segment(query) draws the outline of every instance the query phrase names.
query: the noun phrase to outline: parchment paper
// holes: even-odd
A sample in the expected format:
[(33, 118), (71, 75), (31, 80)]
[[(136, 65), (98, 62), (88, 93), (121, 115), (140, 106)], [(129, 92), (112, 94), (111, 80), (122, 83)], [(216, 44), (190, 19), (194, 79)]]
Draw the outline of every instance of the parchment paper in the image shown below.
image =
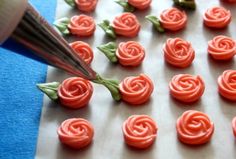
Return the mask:
[[(142, 106), (137, 107), (126, 104), (122, 102), (118, 103), (113, 101), (108, 91), (103, 86), (94, 85), (94, 93), (89, 105), (85, 108), (76, 110), (71, 110), (52, 102), (45, 96), (41, 119), (36, 156), (37, 159), (73, 159), (77, 158), (90, 159), (155, 159), (159, 158), (168, 159), (232, 159), (236, 158), (236, 146), (231, 127), (231, 120), (236, 114), (236, 105), (223, 99), (218, 95), (216, 79), (224, 70), (231, 69), (236, 69), (235, 59), (227, 62), (216, 62), (209, 57), (207, 53), (207, 41), (211, 40), (214, 36), (222, 34), (236, 39), (236, 9), (236, 5), (229, 5), (223, 4), (218, 0), (197, 0), (198, 10), (187, 12), (188, 16), (188, 24), (185, 29), (176, 33), (168, 33), (160, 34), (153, 30), (151, 24), (144, 19), (145, 15), (150, 14), (159, 15), (161, 11), (172, 6), (172, 0), (153, 0), (152, 7), (148, 10), (135, 12), (142, 25), (142, 29), (138, 37), (133, 39), (122, 38), (118, 38), (116, 42), (132, 40), (138, 41), (145, 47), (147, 55), (141, 67), (135, 68), (125, 68), (118, 65), (112, 65), (95, 47), (111, 40), (104, 36), (104, 32), (98, 26), (94, 36), (90, 38), (83, 38), (69, 37), (68, 41), (82, 40), (87, 42), (93, 47), (95, 57), (92, 66), (97, 72), (108, 78), (112, 78), (121, 80), (125, 77), (142, 73), (146, 74), (152, 79), (155, 84), (155, 89), (149, 102)], [(177, 138), (175, 124), (178, 117), (185, 111), (190, 109), (199, 110), (208, 114), (215, 125), (215, 131), (211, 141), (204, 145), (193, 147), (180, 143)], [(124, 143), (121, 128), (122, 124), (129, 116), (134, 114), (146, 114), (151, 116), (157, 123), (159, 128), (158, 132), (158, 136), (154, 145), (150, 148), (146, 150), (135, 150), (129, 147)], [(60, 144), (57, 136), (56, 131), (61, 122), (67, 118), (81, 117), (91, 121), (95, 128), (95, 134), (93, 142), (89, 147), (81, 150), (72, 150)], [(201, 100), (196, 103), (189, 105), (183, 104), (171, 98), (169, 94), (168, 83), (175, 74), (186, 73), (197, 75), (201, 75), (205, 82), (206, 88)], [(180, 37), (191, 42), (196, 52), (196, 57), (191, 67), (184, 69), (177, 69), (168, 65), (164, 61), (163, 56), (162, 47), (166, 40), (171, 37)], [(203, 26), (202, 20), (202, 16), (206, 9), (219, 4), (231, 10), (233, 17), (231, 24), (227, 29), (221, 30), (212, 30)], [(123, 12), (122, 8), (111, 0), (99, 0), (96, 11), (90, 15), (94, 17), (97, 23), (105, 19), (113, 20), (115, 16)], [(58, 0), (57, 18), (66, 17), (81, 13), (72, 9), (65, 4), (63, 0)], [(68, 76), (65, 72), (49, 67), (47, 81), (62, 81)]]

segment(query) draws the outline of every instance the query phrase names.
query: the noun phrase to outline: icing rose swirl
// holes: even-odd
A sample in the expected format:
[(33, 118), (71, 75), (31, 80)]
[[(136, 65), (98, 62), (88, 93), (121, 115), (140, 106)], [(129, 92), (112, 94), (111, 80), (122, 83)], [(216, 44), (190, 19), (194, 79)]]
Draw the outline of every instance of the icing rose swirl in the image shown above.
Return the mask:
[(209, 9), (208, 8), (203, 17), (204, 21), (204, 24), (209, 27), (214, 28), (223, 28), (227, 26), (231, 21), (231, 12), (222, 7), (213, 7)]
[(164, 53), (164, 57), (166, 61), (167, 62), (172, 65), (178, 67), (184, 68), (190, 65), (192, 65), (191, 64), (195, 57), (195, 52), (193, 48), (192, 47), (191, 43), (187, 42), (180, 38), (173, 38), (175, 39), (170, 38), (168, 39), (167, 39), (166, 43), (163, 48)]
[(75, 2), (77, 6), (78, 9), (85, 12), (89, 12), (93, 11), (96, 7), (98, 1), (96, 0), (75, 0)]
[(60, 142), (72, 148), (76, 149), (80, 149), (90, 144), (93, 138), (94, 134), (94, 129), (92, 125), (87, 120), (80, 118), (71, 118), (73, 119), (68, 119), (63, 122), (62, 123), (58, 129), (57, 132)]
[(152, 1), (153, 0), (128, 0), (128, 3), (136, 8), (141, 10), (145, 9), (149, 7)]
[(128, 145), (136, 148), (143, 149), (147, 148), (152, 145), (156, 138), (157, 134), (158, 127), (153, 119), (146, 115), (132, 115), (123, 123), (123, 127), (122, 128), (125, 141)]
[(184, 28), (186, 26), (187, 22), (187, 16), (185, 12), (183, 11), (178, 10), (180, 9), (174, 8), (170, 8), (165, 10), (161, 13), (160, 17), (160, 21), (163, 28), (171, 31), (177, 31)]
[(85, 61), (85, 63), (90, 64), (91, 64), (92, 61), (94, 57), (92, 48), (89, 46), (90, 45), (86, 43), (81, 41), (75, 41), (77, 42), (70, 43), (70, 45), (77, 55)]
[(232, 127), (234, 136), (236, 137), (236, 117), (234, 117), (232, 121)]
[(177, 134), (180, 141), (186, 144), (195, 145), (203, 144), (209, 141), (211, 138), (214, 132), (214, 125), (211, 121), (207, 115), (201, 112), (193, 110), (189, 110), (189, 111), (184, 112), (181, 117), (179, 117), (176, 124)]
[(140, 65), (145, 57), (145, 49), (137, 42), (131, 41), (127, 41), (129, 42), (122, 42), (120, 43), (116, 52), (116, 55), (118, 59), (120, 64), (124, 66), (136, 66)]
[(219, 76), (218, 81), (218, 90), (221, 95), (227, 99), (234, 101), (236, 101), (236, 70), (226, 70), (226, 72), (225, 70), (221, 76)]
[(114, 28), (115, 32), (117, 35), (121, 35), (127, 37), (136, 37), (139, 32), (141, 27), (140, 24), (137, 19), (135, 15), (131, 13), (124, 13), (119, 16), (115, 17), (114, 22), (113, 20), (112, 27)]
[(69, 24), (68, 27), (71, 33), (71, 34), (81, 36), (91, 36), (94, 32), (96, 28), (96, 26), (93, 18), (89, 16), (85, 15), (81, 14), (83, 15), (75, 16), (74, 15), (71, 19)]
[(119, 88), (121, 95), (122, 100), (123, 100), (128, 103), (135, 105), (137, 105), (145, 103), (150, 97), (153, 91), (154, 87), (154, 86), (150, 78), (147, 76), (143, 74), (140, 75), (136, 77), (133, 76), (125, 78), (121, 83), (120, 82)]
[(87, 105), (93, 93), (93, 89), (92, 85), (89, 81), (79, 77), (72, 77), (63, 81), (61, 85), (59, 86), (58, 91), (58, 95), (61, 103), (66, 106), (74, 109), (83, 107)]
[(169, 84), (170, 92), (171, 95), (178, 100), (184, 102), (189, 103), (197, 101), (202, 95), (204, 93), (205, 87), (204, 83), (201, 77), (199, 76), (194, 76), (187, 74), (180, 74), (175, 76), (174, 76)]
[(219, 60), (228, 60), (233, 58), (233, 57), (236, 53), (236, 41), (231, 38), (226, 36), (220, 35), (215, 37), (214, 36), (213, 40), (209, 41), (208, 44), (208, 52), (214, 59)]

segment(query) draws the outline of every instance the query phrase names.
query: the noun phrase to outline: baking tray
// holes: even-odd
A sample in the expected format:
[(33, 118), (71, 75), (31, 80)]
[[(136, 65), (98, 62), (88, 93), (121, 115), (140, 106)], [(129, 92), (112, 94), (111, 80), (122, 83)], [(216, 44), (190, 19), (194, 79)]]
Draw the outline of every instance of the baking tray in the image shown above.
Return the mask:
[[(207, 42), (217, 35), (223, 34), (236, 39), (236, 5), (227, 5), (217, 0), (196, 0), (198, 8), (194, 11), (188, 11), (188, 22), (187, 26), (184, 30), (174, 33), (168, 33), (160, 34), (153, 30), (152, 26), (149, 22), (145, 20), (145, 16), (149, 14), (159, 15), (161, 11), (170, 7), (173, 5), (172, 0), (153, 0), (152, 6), (149, 10), (135, 12), (142, 26), (139, 36), (135, 38), (118, 38), (117, 43), (123, 41), (134, 40), (139, 42), (146, 48), (146, 57), (142, 65), (137, 68), (127, 68), (109, 63), (105, 56), (96, 49), (96, 46), (110, 41), (110, 39), (105, 37), (103, 31), (98, 27), (93, 37), (89, 38), (66, 37), (69, 42), (80, 40), (87, 42), (93, 47), (95, 56), (92, 66), (99, 73), (105, 77), (117, 79), (121, 80), (128, 76), (139, 75), (141, 72), (147, 74), (155, 84), (155, 88), (150, 101), (142, 106), (132, 106), (123, 102), (117, 103), (113, 101), (108, 91), (102, 86), (94, 85), (94, 94), (89, 104), (86, 108), (75, 110), (68, 109), (50, 101), (47, 97), (44, 97), (44, 101), (40, 124), (38, 142), (36, 156), (37, 159), (73, 159), (77, 158), (90, 159), (155, 159), (159, 158), (170, 159), (212, 159), (221, 159), (223, 158), (232, 159), (236, 158), (236, 146), (231, 127), (231, 120), (236, 114), (236, 105), (221, 98), (217, 91), (217, 78), (224, 70), (236, 68), (235, 57), (232, 61), (224, 62), (216, 62), (209, 57), (207, 51)], [(178, 117), (185, 111), (191, 109), (198, 110), (207, 113), (215, 125), (215, 131), (211, 141), (204, 145), (194, 147), (183, 144), (178, 141), (176, 133), (175, 124)], [(149, 115), (156, 121), (159, 128), (158, 132), (158, 136), (153, 146), (145, 150), (136, 150), (126, 146), (123, 140), (123, 136), (121, 128), (122, 124), (129, 116), (134, 114), (145, 114)], [(84, 118), (90, 121), (94, 126), (95, 130), (95, 134), (93, 142), (89, 147), (81, 150), (72, 150), (61, 144), (58, 139), (56, 131), (61, 122), (66, 119), (76, 117)], [(168, 83), (173, 76), (182, 73), (187, 73), (195, 75), (201, 75), (205, 82), (206, 88), (201, 100), (193, 104), (183, 104), (173, 99), (169, 94)], [(165, 63), (163, 57), (162, 47), (167, 38), (180, 37), (191, 42), (196, 53), (195, 59), (193, 63), (190, 67), (183, 69), (179, 69), (170, 66)], [(221, 5), (230, 10), (233, 16), (232, 21), (228, 28), (221, 30), (213, 30), (203, 27), (202, 16), (208, 7)], [(111, 0), (99, 0), (95, 13), (88, 14), (94, 17), (97, 23), (105, 19), (113, 20), (115, 16), (123, 12), (122, 8)], [(72, 9), (62, 0), (58, 0), (57, 14), (55, 18), (70, 17), (81, 12)], [(49, 67), (48, 70), (47, 82), (56, 81), (61, 81), (69, 77), (64, 71)]]

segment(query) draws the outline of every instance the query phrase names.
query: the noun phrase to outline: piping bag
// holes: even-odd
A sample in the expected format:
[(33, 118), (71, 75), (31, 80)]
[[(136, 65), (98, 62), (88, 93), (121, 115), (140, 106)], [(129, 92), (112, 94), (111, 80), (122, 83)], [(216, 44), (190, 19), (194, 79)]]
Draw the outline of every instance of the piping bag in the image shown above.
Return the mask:
[[(121, 97), (119, 92), (118, 83), (117, 81), (103, 78), (97, 73), (80, 58), (76, 54), (66, 41), (34, 8), (27, 0), (1, 0), (0, 9), (0, 44), (2, 44), (8, 39), (12, 39), (18, 43), (23, 45), (31, 50), (34, 54), (41, 58), (34, 58), (34, 56), (26, 56), (56, 67), (63, 70), (69, 73), (89, 80), (95, 83), (102, 84), (110, 91), (112, 96), (114, 100), (119, 101)], [(6, 49), (12, 50), (13, 45), (7, 45)], [(46, 88), (51, 88), (50, 84), (48, 85), (41, 85)], [(0, 46), (3, 47), (4, 45)]]

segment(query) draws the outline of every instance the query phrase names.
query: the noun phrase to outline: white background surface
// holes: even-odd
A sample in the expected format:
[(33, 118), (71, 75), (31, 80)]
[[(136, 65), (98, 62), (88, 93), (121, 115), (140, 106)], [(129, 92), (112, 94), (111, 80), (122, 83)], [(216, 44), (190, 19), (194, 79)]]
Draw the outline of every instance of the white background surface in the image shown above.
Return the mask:
[[(106, 57), (97, 50), (96, 46), (110, 41), (104, 36), (104, 32), (98, 26), (94, 36), (90, 38), (78, 38), (74, 37), (68, 38), (69, 43), (76, 40), (82, 40), (87, 42), (93, 47), (95, 57), (92, 66), (99, 73), (105, 77), (117, 79), (121, 80), (127, 76), (136, 75), (143, 73), (147, 74), (154, 82), (155, 88), (150, 101), (143, 106), (135, 107), (122, 102), (118, 103), (113, 101), (108, 91), (103, 86), (94, 85), (94, 93), (89, 105), (85, 108), (77, 110), (71, 110), (50, 101), (45, 96), (41, 120), (36, 157), (38, 159), (73, 159), (77, 158), (90, 159), (155, 159), (159, 158), (166, 159), (227, 159), (232, 159), (236, 158), (236, 144), (232, 133), (231, 124), (231, 120), (236, 114), (236, 104), (226, 101), (218, 95), (216, 79), (224, 70), (231, 69), (236, 69), (235, 58), (231, 61), (221, 63), (213, 61), (207, 54), (207, 41), (211, 40), (214, 36), (222, 34), (236, 39), (236, 19), (233, 19), (229, 27), (223, 30), (212, 30), (203, 26), (202, 17), (207, 8), (220, 4), (218, 0), (197, 0), (198, 10), (188, 12), (188, 23), (185, 29), (176, 33), (168, 33), (160, 34), (153, 30), (151, 24), (144, 19), (145, 15), (150, 14), (159, 15), (161, 11), (172, 6), (172, 0), (153, 0), (152, 6), (149, 10), (135, 12), (142, 26), (141, 32), (137, 38), (129, 39), (119, 37), (116, 42), (132, 40), (138, 41), (146, 48), (146, 57), (142, 65), (137, 68), (125, 68), (118, 65), (114, 65), (110, 64)], [(178, 117), (185, 111), (190, 109), (199, 110), (208, 114), (216, 126), (211, 142), (201, 146), (193, 147), (180, 143), (176, 137), (175, 123)], [(146, 150), (135, 150), (128, 147), (124, 144), (121, 128), (122, 124), (129, 116), (135, 114), (145, 114), (149, 115), (156, 121), (159, 128), (158, 132), (158, 136), (154, 145)], [(95, 130), (95, 134), (93, 142), (90, 146), (82, 150), (72, 150), (60, 144), (56, 132), (60, 123), (66, 119), (75, 117), (80, 117), (89, 120), (94, 126)], [(196, 103), (189, 105), (183, 104), (171, 98), (169, 94), (168, 83), (175, 74), (186, 73), (197, 75), (201, 75), (205, 82), (206, 88), (201, 100)], [(171, 37), (180, 37), (191, 42), (196, 53), (196, 57), (193, 63), (189, 68), (183, 69), (177, 69), (164, 63), (162, 47), (166, 40)], [(94, 17), (97, 23), (105, 19), (113, 20), (115, 16), (123, 12), (122, 8), (111, 0), (99, 0), (96, 11), (90, 15)], [(57, 18), (66, 17), (81, 13), (71, 8), (65, 4), (63, 0), (58, 0)], [(53, 68), (49, 68), (47, 81), (61, 81), (68, 77), (64, 72)], [(233, 17), (236, 17), (236, 5), (222, 5), (231, 10)]]

